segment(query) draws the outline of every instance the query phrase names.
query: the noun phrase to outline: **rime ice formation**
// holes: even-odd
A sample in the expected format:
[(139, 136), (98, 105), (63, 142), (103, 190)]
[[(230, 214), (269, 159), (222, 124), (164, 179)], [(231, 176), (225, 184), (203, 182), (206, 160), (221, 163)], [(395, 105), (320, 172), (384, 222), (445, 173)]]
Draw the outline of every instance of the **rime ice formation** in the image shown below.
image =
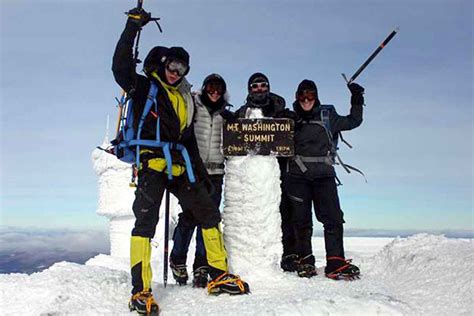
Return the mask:
[[(226, 165), (223, 218), (224, 228), (224, 238), (231, 270), (237, 273), (247, 272), (243, 278), (251, 280), (263, 271), (278, 267), (278, 263), (282, 253), (281, 234), (281, 219), (279, 207), (281, 197), (280, 178), (280, 170), (276, 157), (270, 156), (256, 156), (248, 155), (244, 157), (232, 157), (227, 160)], [(262, 118), (261, 109), (254, 109), (250, 114), (250, 118)]]
[[(133, 214), (132, 207), (134, 196), (134, 188), (129, 186), (132, 172), (130, 164), (125, 163), (119, 160), (114, 156), (102, 150), (96, 149), (92, 152), (93, 167), (99, 178), (99, 196), (97, 214), (107, 217), (110, 222), (109, 226), (110, 242), (111, 247), (110, 251), (111, 257), (117, 257), (128, 258), (130, 249), (130, 238), (135, 219)], [(170, 204), (170, 238), (177, 221), (177, 214), (181, 211), (177, 199), (171, 195)], [(162, 243), (163, 239), (164, 231), (163, 225), (159, 224), (154, 238), (158, 243)], [(161, 224), (165, 212), (164, 207), (164, 198), (160, 208), (160, 220)], [(106, 148), (110, 145), (107, 135), (101, 147)], [(156, 251), (152, 255), (157, 256)]]

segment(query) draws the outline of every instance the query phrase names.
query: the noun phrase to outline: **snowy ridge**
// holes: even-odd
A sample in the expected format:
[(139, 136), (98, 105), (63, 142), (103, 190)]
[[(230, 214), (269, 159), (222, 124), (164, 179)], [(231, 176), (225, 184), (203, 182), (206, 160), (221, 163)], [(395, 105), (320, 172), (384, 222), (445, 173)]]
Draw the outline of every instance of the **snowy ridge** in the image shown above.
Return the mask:
[[(433, 315), (438, 314), (447, 315), (453, 312), (452, 306), (456, 306), (455, 314), (472, 315), (473, 307), (473, 276), (474, 250), (472, 240), (459, 240), (425, 234), (419, 234), (407, 239), (397, 238), (384, 248), (372, 261), (372, 270), (376, 279), (383, 283), (392, 294), (402, 301), (414, 300), (410, 306), (416, 313)], [(429, 289), (429, 295), (422, 290)]]
[[(272, 275), (262, 275), (251, 283), (252, 294), (241, 296), (222, 295), (217, 297), (208, 296), (205, 290), (171, 284), (164, 290), (161, 281), (162, 266), (153, 261), (155, 274), (153, 289), (164, 315), (222, 315), (223, 311), (231, 315), (384, 315), (470, 315), (473, 309), (472, 292), (473, 259), (472, 240), (449, 239), (442, 236), (416, 235), (412, 237), (392, 240), (388, 238), (347, 238), (346, 249), (361, 267), (362, 279), (351, 282), (338, 282), (322, 277), (323, 267), (319, 265), (318, 276), (311, 279), (302, 279), (293, 274), (276, 272)], [(127, 260), (100, 255), (83, 265), (61, 262), (42, 272), (30, 275), (20, 274), (0, 275), (0, 291), (3, 298), (0, 302), (0, 309), (4, 315), (19, 313), (23, 315), (62, 315), (67, 314), (90, 315), (131, 315), (127, 309), (130, 287), (130, 279)], [(323, 258), (323, 238), (314, 238), (314, 250), (319, 263)], [(28, 302), (19, 305), (15, 302)], [(240, 271), (244, 275), (249, 271)]]

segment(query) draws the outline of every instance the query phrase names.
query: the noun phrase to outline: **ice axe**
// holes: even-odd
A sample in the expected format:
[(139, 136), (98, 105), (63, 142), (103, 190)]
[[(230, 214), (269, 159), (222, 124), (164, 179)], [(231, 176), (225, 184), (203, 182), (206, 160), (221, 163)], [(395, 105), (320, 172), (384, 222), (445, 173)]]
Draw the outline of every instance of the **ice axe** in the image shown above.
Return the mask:
[(397, 26), (386, 38), (377, 48), (351, 77), (349, 80), (343, 72), (342, 75), (347, 84), (348, 85), (354, 81), (360, 74), (369, 64), (378, 54), (390, 41), (397, 33), (400, 30)]
[[(141, 60), (138, 59), (138, 53), (139, 55), (138, 49), (141, 32), (142, 28), (138, 31), (134, 49), (134, 58), (135, 64), (137, 64), (141, 63)], [(161, 19), (158, 17), (153, 17), (149, 20), (155, 22), (158, 28), (161, 33), (163, 32), (161, 27), (158, 21)], [(142, 9), (143, 7), (143, 0), (137, 0), (137, 9)], [(125, 12), (126, 15), (128, 15), (128, 12)]]

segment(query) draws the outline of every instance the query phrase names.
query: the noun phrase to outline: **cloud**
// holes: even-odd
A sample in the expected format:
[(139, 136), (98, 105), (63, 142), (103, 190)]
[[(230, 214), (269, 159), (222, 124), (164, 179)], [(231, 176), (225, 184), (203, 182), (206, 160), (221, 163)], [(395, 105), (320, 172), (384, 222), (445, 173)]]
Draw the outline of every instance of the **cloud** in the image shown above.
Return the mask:
[[(416, 230), (412, 229), (408, 230), (397, 230), (375, 229), (361, 229), (347, 228), (344, 232), (344, 237), (407, 237), (422, 233), (426, 233), (436, 235), (443, 235), (449, 238), (474, 238), (474, 230)], [(317, 227), (314, 231), (313, 236), (317, 236), (319, 237), (324, 236), (323, 233), (322, 226), (319, 230)]]
[(0, 252), (16, 250), (17, 251), (27, 251), (32, 250), (39, 251), (47, 249), (51, 249), (73, 251), (94, 251), (102, 253), (108, 253), (110, 245), (108, 235), (106, 231), (92, 230), (50, 230), (33, 228), (0, 227)]
[(110, 249), (109, 238), (106, 232), (102, 231), (88, 230), (50, 230), (31, 228), (0, 227), (0, 273), (30, 273), (40, 271), (47, 268), (56, 262), (63, 261), (67, 261), (79, 263), (83, 263), (92, 257), (100, 253), (108, 254)]

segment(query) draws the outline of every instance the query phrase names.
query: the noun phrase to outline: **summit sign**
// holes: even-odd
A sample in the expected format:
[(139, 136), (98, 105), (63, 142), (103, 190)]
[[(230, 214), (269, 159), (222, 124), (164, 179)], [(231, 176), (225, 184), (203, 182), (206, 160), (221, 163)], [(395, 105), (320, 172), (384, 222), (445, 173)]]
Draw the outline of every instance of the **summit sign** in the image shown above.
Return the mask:
[(225, 156), (263, 155), (271, 155), (283, 157), (293, 156), (294, 152), (293, 138), (294, 132), (294, 122), (290, 119), (272, 119), (264, 118), (262, 119), (239, 119), (235, 121), (225, 122), (223, 129), (223, 150)]

